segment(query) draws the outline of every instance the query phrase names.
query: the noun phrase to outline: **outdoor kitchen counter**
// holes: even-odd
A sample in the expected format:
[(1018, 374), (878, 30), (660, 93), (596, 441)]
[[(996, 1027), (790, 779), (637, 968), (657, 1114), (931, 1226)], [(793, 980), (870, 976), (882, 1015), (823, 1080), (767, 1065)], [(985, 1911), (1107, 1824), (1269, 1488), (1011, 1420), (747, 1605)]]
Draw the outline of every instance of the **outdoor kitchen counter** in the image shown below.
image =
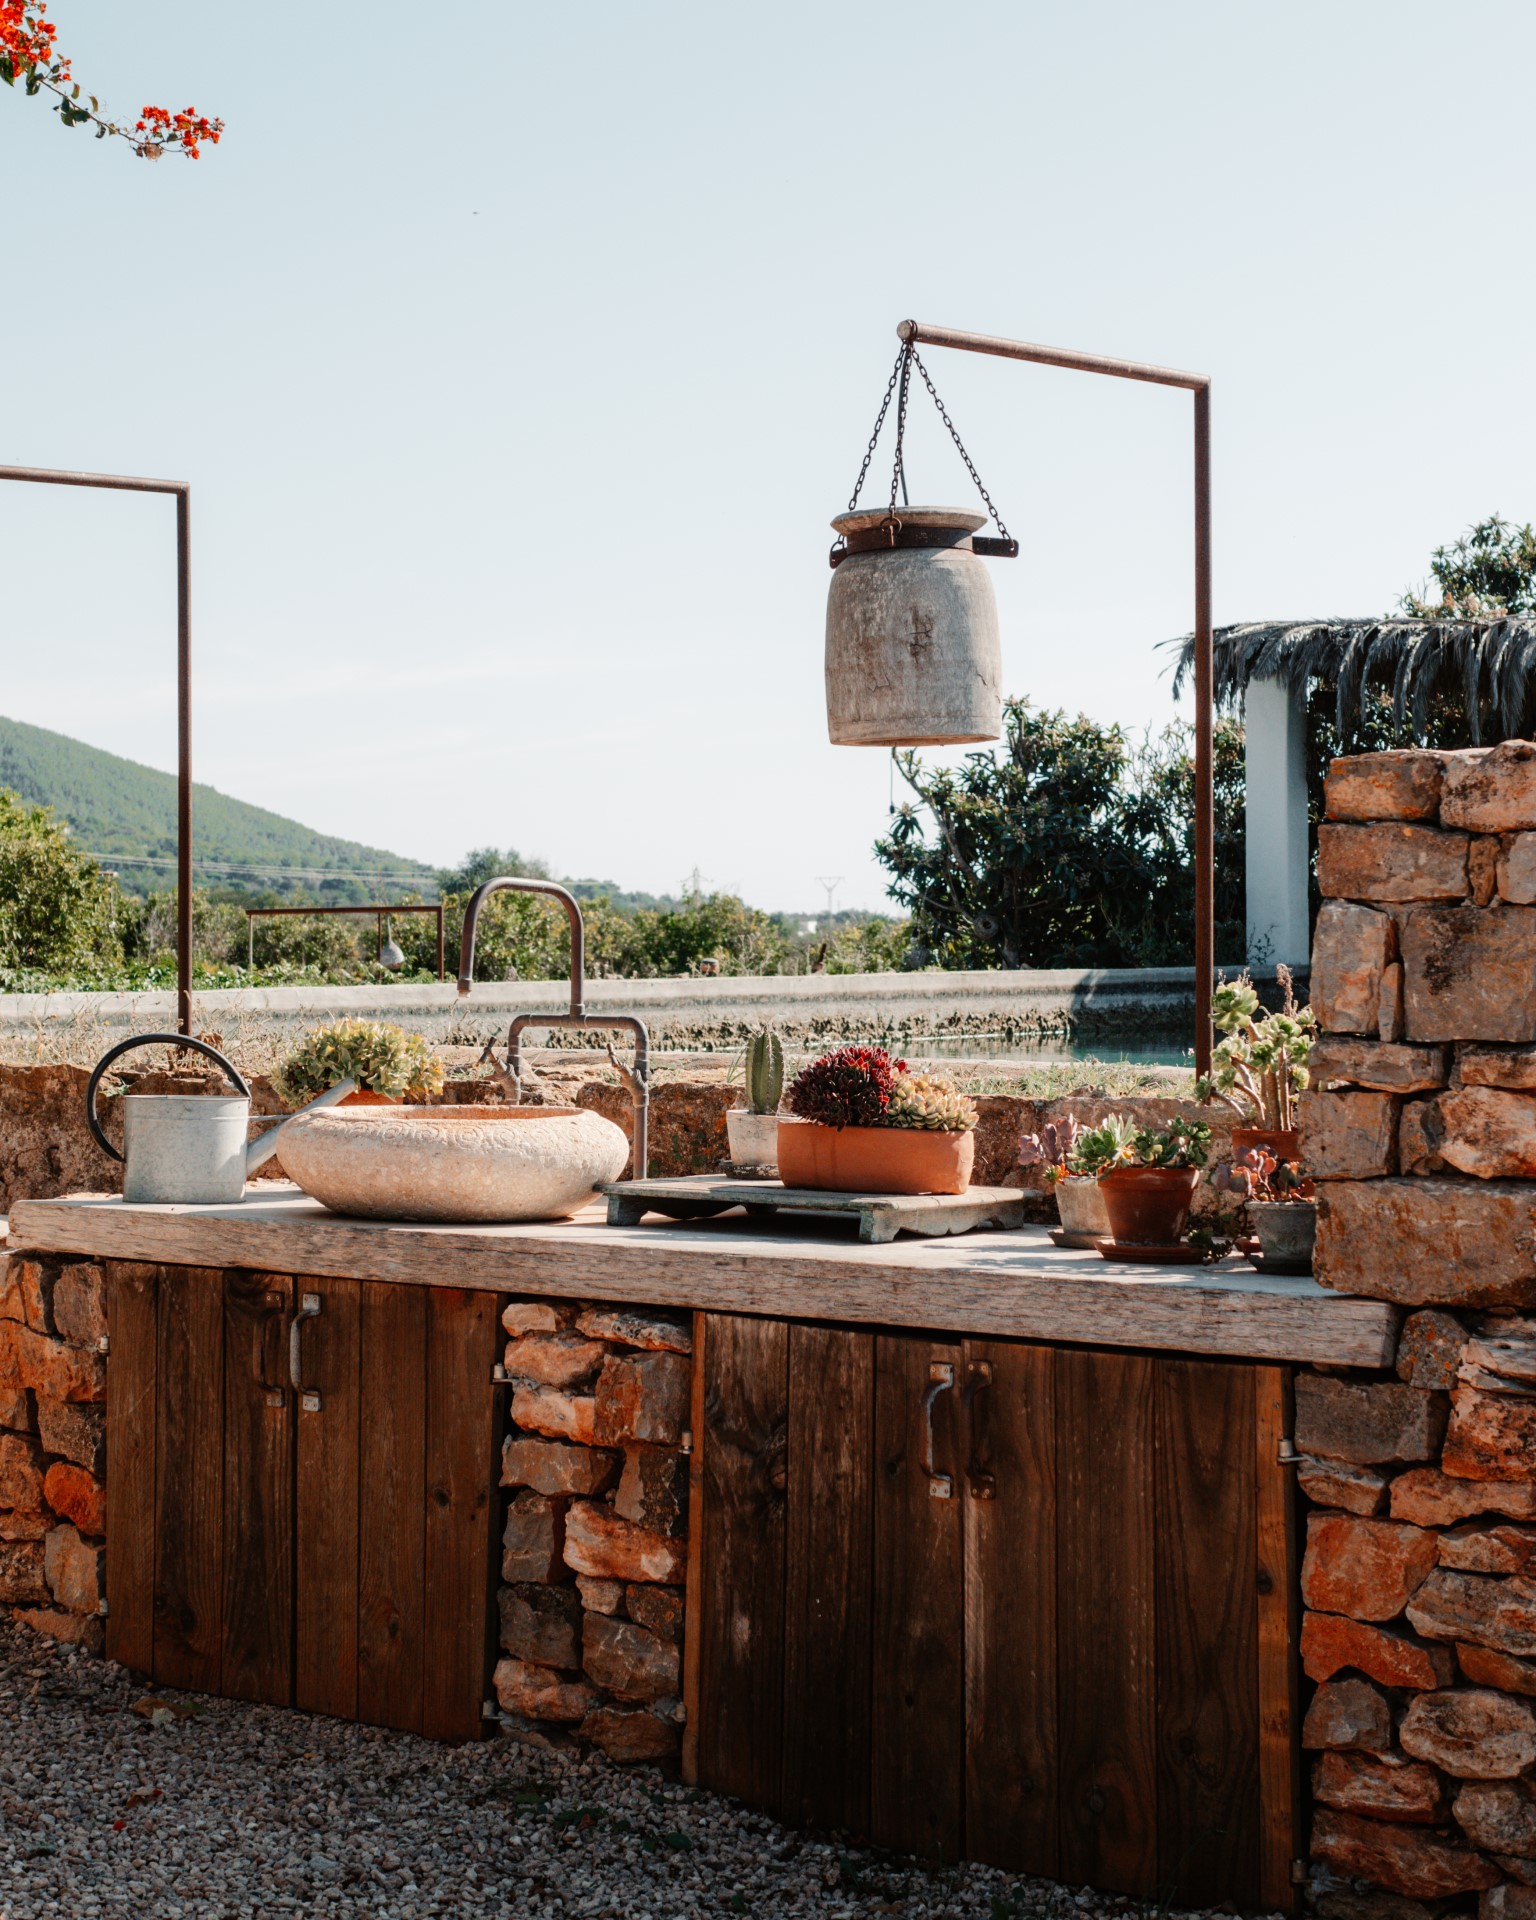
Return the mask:
[(1391, 1365), (1398, 1315), (1385, 1303), (1331, 1293), (1310, 1279), (1261, 1275), (1234, 1258), (1212, 1266), (1150, 1266), (1106, 1261), (1095, 1253), (1055, 1247), (1043, 1227), (977, 1231), (961, 1236), (864, 1246), (841, 1227), (818, 1223), (767, 1230), (737, 1214), (706, 1222), (608, 1226), (598, 1204), (569, 1222), (495, 1226), (378, 1222), (335, 1216), (296, 1188), (274, 1181), (236, 1206), (130, 1205), (113, 1196), (18, 1201), (10, 1219), (10, 1246), (34, 1252), (204, 1268), (234, 1268), (753, 1315), (1178, 1352), (1198, 1355), (1371, 1367)]

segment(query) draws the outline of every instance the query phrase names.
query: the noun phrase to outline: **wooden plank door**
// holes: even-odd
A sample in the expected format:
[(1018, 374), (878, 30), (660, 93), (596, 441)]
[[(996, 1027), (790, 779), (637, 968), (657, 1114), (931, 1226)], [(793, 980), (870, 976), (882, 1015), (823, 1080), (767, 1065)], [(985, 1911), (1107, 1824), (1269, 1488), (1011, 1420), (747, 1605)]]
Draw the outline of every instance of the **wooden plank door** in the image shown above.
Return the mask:
[(219, 1690), (227, 1697), (287, 1706), (292, 1703), (294, 1575), (293, 1393), (289, 1384), (285, 1342), (293, 1305), (293, 1280), (285, 1275), (234, 1270), (223, 1274), (223, 1458), (222, 1649)]
[(156, 1518), (157, 1325), (159, 1267), (111, 1261), (105, 1268), (110, 1357), (106, 1372), (106, 1424), (111, 1436), (111, 1460), (106, 1482), (106, 1592), (110, 1599), (104, 1639), (108, 1658), (145, 1677), (153, 1673)]
[(152, 1673), (160, 1684), (218, 1694), (222, 1682), (224, 1510), (223, 1274), (220, 1270), (169, 1266), (160, 1269), (156, 1296), (155, 1543)]
[(295, 1706), (345, 1719), (358, 1718), (358, 1578), (360, 1527), (360, 1378), (359, 1345), (360, 1282), (305, 1275), (295, 1282), (295, 1305), (318, 1303), (318, 1310), (300, 1326), (300, 1381), (296, 1421), (295, 1561)]

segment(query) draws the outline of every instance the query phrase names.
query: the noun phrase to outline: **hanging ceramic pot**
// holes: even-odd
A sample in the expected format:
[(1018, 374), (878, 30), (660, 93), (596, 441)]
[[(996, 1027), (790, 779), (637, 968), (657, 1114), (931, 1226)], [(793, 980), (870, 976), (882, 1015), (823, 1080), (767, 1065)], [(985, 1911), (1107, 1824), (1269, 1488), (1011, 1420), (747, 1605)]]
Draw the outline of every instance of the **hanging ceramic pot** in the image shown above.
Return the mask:
[(846, 512), (832, 522), (846, 550), (836, 552), (827, 610), (825, 668), (829, 737), (834, 745), (924, 745), (986, 741), (999, 737), (1002, 727), (1001, 654), (993, 586), (973, 539), (988, 515), (966, 508), (904, 506)]

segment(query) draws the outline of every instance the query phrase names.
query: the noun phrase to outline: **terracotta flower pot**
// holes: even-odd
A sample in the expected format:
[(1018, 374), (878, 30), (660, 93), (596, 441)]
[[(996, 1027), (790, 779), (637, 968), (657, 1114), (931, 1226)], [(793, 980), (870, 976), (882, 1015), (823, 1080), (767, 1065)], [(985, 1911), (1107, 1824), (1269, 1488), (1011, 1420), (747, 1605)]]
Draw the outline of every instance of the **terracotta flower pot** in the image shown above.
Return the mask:
[(783, 1116), (778, 1121), (777, 1160), (780, 1178), (785, 1187), (856, 1193), (914, 1194), (966, 1192), (974, 1160), (974, 1133), (886, 1127), (831, 1127)]
[(1121, 1244), (1171, 1246), (1183, 1238), (1198, 1176), (1198, 1170), (1148, 1167), (1121, 1167), (1099, 1176), (1098, 1184), (1108, 1216), (1111, 1237)]
[(1254, 1127), (1234, 1127), (1232, 1131), (1232, 1149), (1234, 1156), (1260, 1146), (1274, 1155), (1277, 1160), (1285, 1160), (1294, 1166), (1299, 1164), (1301, 1155), (1299, 1129), (1274, 1129)]
[(336, 1103), (336, 1107), (352, 1107), (382, 1105), (398, 1105), (403, 1104), (398, 1100), (368, 1088), (358, 1088)]

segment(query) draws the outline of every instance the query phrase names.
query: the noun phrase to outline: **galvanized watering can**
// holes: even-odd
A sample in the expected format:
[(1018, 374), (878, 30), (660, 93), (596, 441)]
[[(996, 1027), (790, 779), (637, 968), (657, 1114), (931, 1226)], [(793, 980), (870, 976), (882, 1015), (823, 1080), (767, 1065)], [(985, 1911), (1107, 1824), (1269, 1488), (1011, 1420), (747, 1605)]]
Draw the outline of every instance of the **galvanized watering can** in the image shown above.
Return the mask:
[[(184, 1035), (151, 1033), (135, 1036), (111, 1048), (95, 1065), (86, 1089), (87, 1118), (97, 1142), (108, 1155), (125, 1163), (123, 1198), (131, 1202), (198, 1204), (226, 1204), (241, 1201), (247, 1176), (273, 1156), (290, 1115), (249, 1145), (250, 1087), (236, 1067), (211, 1045)], [(154, 1043), (196, 1050), (215, 1062), (238, 1092), (233, 1095), (128, 1095), (123, 1098), (125, 1152), (120, 1153), (105, 1134), (97, 1110), (97, 1090), (104, 1072), (122, 1053)], [(297, 1111), (305, 1113), (336, 1104), (356, 1089), (356, 1082), (347, 1078)]]

